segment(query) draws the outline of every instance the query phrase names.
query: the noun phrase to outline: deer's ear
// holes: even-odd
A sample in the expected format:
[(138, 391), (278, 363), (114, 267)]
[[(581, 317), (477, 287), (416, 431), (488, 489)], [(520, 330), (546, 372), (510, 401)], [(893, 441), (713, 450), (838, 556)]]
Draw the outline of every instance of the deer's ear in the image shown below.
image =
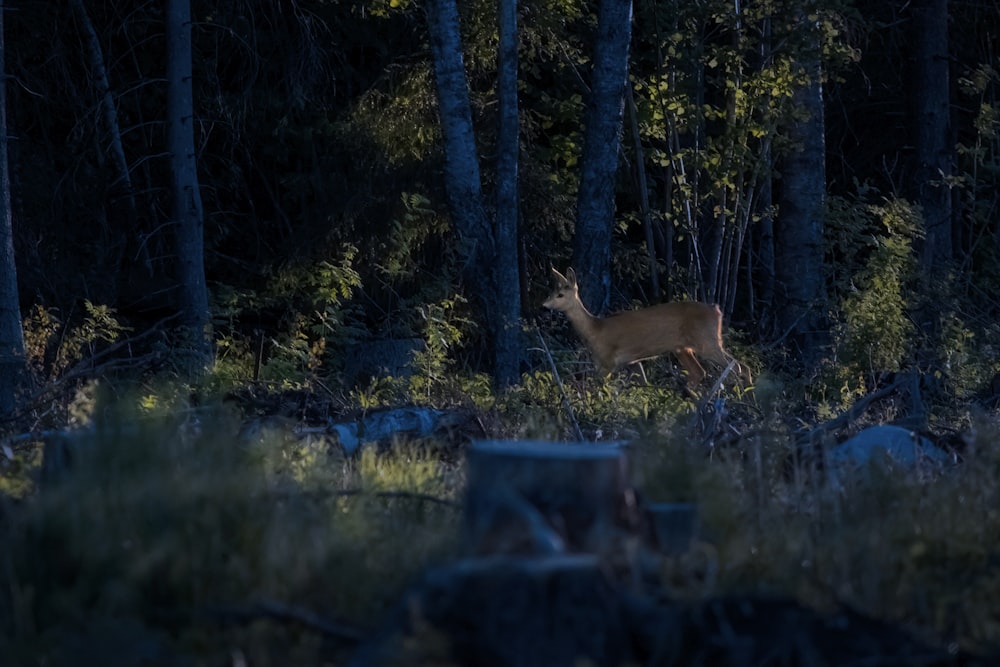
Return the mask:
[(554, 268), (550, 268), (557, 281), (557, 284), (562, 285), (568, 283), (567, 279)]
[(571, 286), (575, 286), (577, 283), (576, 275), (574, 269), (568, 267), (567, 272), (567, 283)]

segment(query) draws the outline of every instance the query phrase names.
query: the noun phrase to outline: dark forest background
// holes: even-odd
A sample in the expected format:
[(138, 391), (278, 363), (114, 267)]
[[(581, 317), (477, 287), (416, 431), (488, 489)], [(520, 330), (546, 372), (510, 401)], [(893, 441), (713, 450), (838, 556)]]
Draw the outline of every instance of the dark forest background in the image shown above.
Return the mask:
[[(813, 374), (826, 361), (851, 393), (905, 367), (956, 381), (959, 393), (980, 392), (996, 370), (998, 265), (996, 5), (979, 2), (809, 2), (635, 2), (612, 220), (596, 221), (610, 229), (608, 294), (583, 282), (583, 298), (601, 312), (685, 297), (721, 303), (728, 329), (756, 354), (756, 370)], [(197, 2), (192, 15), (196, 160), (204, 209), (204, 259), (216, 356), (248, 371), (257, 355), (277, 368), (339, 385), (347, 352), (366, 340), (422, 337), (429, 307), (446, 307), (468, 325), (449, 352), (464, 370), (491, 374), (490, 323), (480, 318), (473, 275), (489, 281), (498, 260), (479, 255), (473, 272), (449, 220), (428, 24), (419, 2)], [(136, 335), (181, 308), (165, 131), (164, 16), (155, 3), (60, 3), (26, 1), (7, 5), (8, 122), (14, 242), (19, 294), (32, 364), (53, 379), (66, 333), (100, 312)], [(550, 285), (550, 266), (562, 269), (581, 258), (573, 249), (591, 65), (598, 43), (594, 5), (552, 0), (518, 6), (520, 137), (516, 239), (521, 315), (531, 323)], [(488, 220), (497, 217), (497, 16), (494, 2), (460, 3), (464, 59)], [(517, 369), (530, 372), (545, 362), (522, 352)], [(106, 91), (95, 74), (96, 61), (106, 67)], [(107, 123), (108, 100), (117, 113), (117, 125)]]
[[(1000, 3), (984, 0), (199, 0), (2, 0), (0, 215), (0, 658), (3, 665), (377, 664), (463, 664), (448, 647), (481, 637), (501, 655), (534, 631), (545, 650), (553, 627), (585, 645), (611, 638), (649, 651), (629, 664), (996, 664), (1000, 639), (1000, 424), (1000, 47)], [(609, 494), (578, 493), (577, 503), (616, 498), (600, 557), (578, 599), (544, 578), (564, 561), (537, 555), (544, 592), (534, 597), (486, 567), (482, 600), (429, 591), (457, 626), (433, 626), (399, 595), (431, 568), (469, 557), (469, 446), (482, 439), (628, 441)], [(668, 356), (602, 380), (565, 316), (542, 309), (556, 270), (574, 268), (586, 306), (598, 315), (682, 299), (719, 304), (726, 347), (753, 374), (750, 384), (714, 368), (705, 384), (690, 392)], [(497, 538), (499, 563), (524, 546), (558, 550), (562, 522), (515, 503), (492, 512), (526, 534)], [(679, 503), (697, 524), (676, 553), (656, 542), (645, 510)], [(557, 453), (571, 473), (605, 442)], [(612, 590), (653, 613), (624, 622)], [(881, 455), (890, 445), (912, 454), (907, 461)], [(460, 567), (432, 581), (465, 582)], [(842, 446), (866, 448), (859, 466)]]

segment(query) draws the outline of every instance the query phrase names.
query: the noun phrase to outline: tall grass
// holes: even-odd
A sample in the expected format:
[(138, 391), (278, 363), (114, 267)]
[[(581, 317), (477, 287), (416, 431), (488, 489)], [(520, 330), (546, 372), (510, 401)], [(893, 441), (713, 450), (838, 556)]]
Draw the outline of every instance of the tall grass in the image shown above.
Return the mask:
[[(167, 656), (187, 656), (196, 664), (294, 665), (341, 661), (353, 647), (303, 623), (301, 614), (277, 618), (265, 610), (292, 609), (366, 632), (376, 626), (416, 574), (459, 553), (459, 508), (436, 500), (457, 500), (464, 481), (462, 463), (446, 463), (431, 449), (399, 445), (380, 455), (371, 447), (348, 459), (331, 442), (302, 440), (279, 428), (248, 433), (240, 415), (220, 406), (190, 410), (148, 407), (124, 400), (94, 410), (94, 424), (75, 439), (73, 462), (63, 475), (14, 504), (0, 505), (0, 653), (11, 665), (70, 665), (82, 651), (97, 658), (104, 647), (115, 646), (114, 664), (171, 664)], [(786, 595), (823, 610), (843, 604), (916, 630), (927, 640), (980, 651), (1000, 647), (1000, 427), (995, 418), (978, 423), (975, 438), (959, 466), (927, 474), (875, 467), (831, 484), (820, 470), (791, 467), (789, 438), (778, 429), (709, 452), (670, 410), (644, 411), (649, 391), (622, 391), (607, 400), (637, 418), (616, 417), (622, 429), (644, 434), (630, 448), (637, 487), (647, 501), (696, 501), (700, 509), (702, 534), (690, 552), (658, 561), (664, 585), (675, 597), (691, 600), (730, 594)], [(537, 410), (538, 431), (546, 430), (544, 410)], [(588, 403), (580, 401), (577, 414), (589, 417)], [(552, 400), (550, 420), (562, 408)]]
[(252, 440), (240, 439), (237, 415), (222, 409), (156, 415), (118, 408), (98, 418), (92, 430), (76, 439), (72, 466), (62, 477), (8, 512), (0, 530), (0, 654), (18, 656), (27, 664), (51, 664), (74, 638), (101, 634), (94, 628), (106, 620), (138, 622), (147, 631), (171, 631), (171, 651), (225, 660), (234, 646), (255, 646), (252, 665), (282, 664), (287, 651), (315, 641), (315, 634), (291, 632), (280, 623), (266, 625), (253, 612), (262, 602), (293, 606), (364, 629), (375, 623), (414, 574), (453, 550), (458, 516), (454, 508), (409, 497), (382, 497), (373, 492), (393, 485), (439, 495), (450, 493), (445, 471), (415, 451), (348, 462), (323, 445), (273, 435)]
[(791, 596), (822, 610), (844, 605), (907, 626), (928, 641), (956, 644), (970, 650), (997, 650), (1000, 643), (1000, 427), (996, 421), (981, 424), (974, 442), (961, 463), (947, 470), (924, 472), (874, 465), (832, 483), (819, 469), (791, 471), (785, 441), (752, 442), (743, 450), (708, 459), (680, 437), (646, 442), (637, 450), (636, 464), (645, 496), (673, 499), (680, 484), (687, 499), (698, 501), (701, 510), (702, 540), (689, 554), (663, 563), (663, 579), (675, 595), (690, 598), (743, 593)]

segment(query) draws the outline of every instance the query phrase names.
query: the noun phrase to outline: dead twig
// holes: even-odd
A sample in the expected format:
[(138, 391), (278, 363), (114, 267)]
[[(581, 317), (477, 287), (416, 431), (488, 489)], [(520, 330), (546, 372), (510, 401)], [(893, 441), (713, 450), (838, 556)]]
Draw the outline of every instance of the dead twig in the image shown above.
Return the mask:
[(577, 439), (582, 442), (585, 440), (568, 397), (551, 353), (540, 330), (536, 326), (536, 333), (541, 344), (541, 350), (545, 353), (562, 398), (563, 405), (567, 412), (573, 426)]

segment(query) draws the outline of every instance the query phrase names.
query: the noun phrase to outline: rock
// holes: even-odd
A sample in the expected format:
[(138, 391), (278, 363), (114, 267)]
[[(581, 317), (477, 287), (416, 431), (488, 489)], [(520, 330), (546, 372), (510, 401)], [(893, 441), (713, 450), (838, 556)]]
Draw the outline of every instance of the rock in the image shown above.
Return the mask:
[(944, 451), (936, 446), (929, 440), (912, 431), (892, 425), (881, 425), (865, 429), (853, 437), (830, 449), (827, 454), (830, 464), (834, 466), (852, 465), (856, 467), (863, 467), (872, 462), (880, 463), (887, 461), (912, 469), (923, 463), (943, 465), (951, 462), (951, 457)]

